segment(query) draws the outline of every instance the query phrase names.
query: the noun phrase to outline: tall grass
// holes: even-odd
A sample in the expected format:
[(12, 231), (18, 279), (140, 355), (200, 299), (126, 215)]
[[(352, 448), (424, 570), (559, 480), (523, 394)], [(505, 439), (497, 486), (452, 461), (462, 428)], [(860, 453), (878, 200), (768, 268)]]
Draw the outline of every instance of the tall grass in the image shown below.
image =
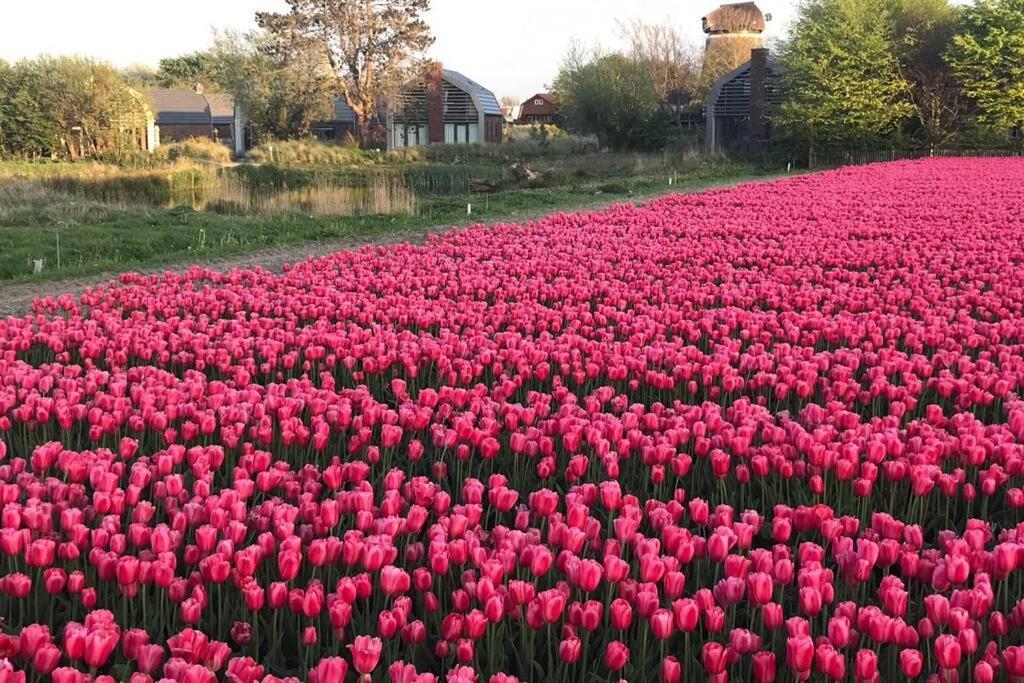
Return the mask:
[(108, 220), (115, 214), (137, 205), (124, 202), (102, 201), (53, 189), (35, 180), (19, 178), (0, 181), (0, 226), (11, 226), (16, 225), (38, 227), (89, 225)]
[(180, 162), (158, 169), (127, 170), (101, 164), (40, 165), (36, 167), (4, 166), (0, 174), (0, 225), (73, 225), (96, 221), (118, 210), (188, 207), (194, 210), (229, 213), (237, 215), (280, 215), (291, 213), (312, 216), (350, 216), (368, 214), (413, 214), (417, 208), (416, 196), (401, 174), (374, 174), (352, 179), (310, 176), (286, 178), (285, 174), (242, 174), (233, 170)]
[(305, 185), (268, 192), (266, 188), (254, 183), (244, 176), (233, 174), (222, 174), (214, 185), (205, 192), (204, 208), (211, 211), (241, 215), (279, 215), (298, 213), (310, 216), (334, 216), (415, 214), (417, 209), (416, 197), (399, 177), (380, 177), (374, 182), (359, 186), (343, 186), (321, 179)]
[(185, 162), (181, 162), (154, 169), (126, 169), (111, 165), (95, 163), (65, 164), (6, 164), (0, 167), (0, 185), (16, 181), (21, 183), (30, 182), (61, 197), (117, 205), (164, 207), (172, 197), (187, 194), (210, 184), (216, 176), (215, 168)]
[(232, 151), (225, 144), (206, 138), (191, 138), (186, 140), (161, 145), (157, 147), (152, 156), (153, 160), (158, 163), (185, 161), (192, 161), (217, 164), (228, 164), (232, 159)]
[(256, 164), (271, 165), (281, 168), (303, 168), (307, 169), (347, 167), (387, 164), (401, 164), (421, 162), (425, 157), (420, 149), (395, 150), (387, 151), (372, 149), (362, 149), (353, 144), (327, 144), (312, 140), (289, 140), (268, 142), (250, 150), (248, 154), (249, 160)]

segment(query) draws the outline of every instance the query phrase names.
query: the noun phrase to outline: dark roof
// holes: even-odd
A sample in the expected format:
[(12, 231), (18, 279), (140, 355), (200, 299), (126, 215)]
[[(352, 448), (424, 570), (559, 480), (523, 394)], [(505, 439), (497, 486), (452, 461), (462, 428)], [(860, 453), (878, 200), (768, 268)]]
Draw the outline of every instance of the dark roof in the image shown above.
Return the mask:
[(343, 96), (334, 97), (334, 110), (332, 122), (339, 123), (346, 123), (355, 124), (355, 112), (349, 107)]
[(232, 96), (225, 94), (204, 94), (203, 96), (207, 100), (209, 107), (213, 123), (232, 123), (234, 119), (235, 109), (234, 101)]
[(502, 112), (498, 100), (492, 91), (491, 91), (460, 73), (452, 70), (444, 69), (442, 74), (443, 78), (451, 84), (468, 93), (475, 96), (479, 101), (479, 105), (486, 116), (502, 116)]
[(702, 18), (704, 33), (764, 32), (766, 27), (764, 15), (755, 2), (742, 2), (722, 5)]
[(198, 93), (192, 90), (152, 90), (145, 93), (155, 116), (157, 125), (190, 124), (203, 125), (232, 123), (234, 118), (234, 102), (232, 96), (225, 94), (208, 94)]

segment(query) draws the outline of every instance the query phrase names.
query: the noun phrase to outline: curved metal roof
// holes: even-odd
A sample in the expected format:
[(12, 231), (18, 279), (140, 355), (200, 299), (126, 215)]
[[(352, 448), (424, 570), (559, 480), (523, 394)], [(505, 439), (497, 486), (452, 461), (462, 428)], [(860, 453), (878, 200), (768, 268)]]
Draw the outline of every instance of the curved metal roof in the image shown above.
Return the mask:
[(460, 73), (449, 69), (444, 69), (442, 74), (443, 78), (453, 85), (473, 96), (484, 114), (490, 116), (502, 116), (501, 108), (497, 98), (494, 93), (483, 86)]

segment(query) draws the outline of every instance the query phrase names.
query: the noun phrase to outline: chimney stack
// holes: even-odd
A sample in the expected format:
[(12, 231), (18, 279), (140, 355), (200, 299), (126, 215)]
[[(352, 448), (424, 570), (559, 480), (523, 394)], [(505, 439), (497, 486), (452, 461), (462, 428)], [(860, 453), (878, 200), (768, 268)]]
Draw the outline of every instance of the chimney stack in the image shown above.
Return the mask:
[(444, 142), (444, 122), (443, 117), (444, 113), (443, 92), (443, 65), (438, 62), (432, 62), (427, 66), (426, 83), (428, 138), (429, 144), (438, 144)]
[(757, 144), (763, 142), (767, 137), (765, 112), (767, 93), (768, 63), (768, 48), (753, 48), (751, 52), (750, 69), (751, 97), (750, 116), (748, 127), (748, 135), (751, 142)]

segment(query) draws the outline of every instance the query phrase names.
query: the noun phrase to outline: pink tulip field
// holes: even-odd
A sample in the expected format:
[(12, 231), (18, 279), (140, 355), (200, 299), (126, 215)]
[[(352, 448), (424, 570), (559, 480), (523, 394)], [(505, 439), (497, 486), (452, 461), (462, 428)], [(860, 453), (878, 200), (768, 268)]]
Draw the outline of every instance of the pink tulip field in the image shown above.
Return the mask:
[(591, 683), (605, 681), (851, 681), (1024, 682), (1024, 159), (935, 159), (851, 168), (510, 225), (457, 230), (419, 246), (370, 247), (300, 263), (276, 274), (261, 269), (124, 277), (108, 286), (36, 303), (33, 314), (0, 322), (0, 683), (27, 682)]

